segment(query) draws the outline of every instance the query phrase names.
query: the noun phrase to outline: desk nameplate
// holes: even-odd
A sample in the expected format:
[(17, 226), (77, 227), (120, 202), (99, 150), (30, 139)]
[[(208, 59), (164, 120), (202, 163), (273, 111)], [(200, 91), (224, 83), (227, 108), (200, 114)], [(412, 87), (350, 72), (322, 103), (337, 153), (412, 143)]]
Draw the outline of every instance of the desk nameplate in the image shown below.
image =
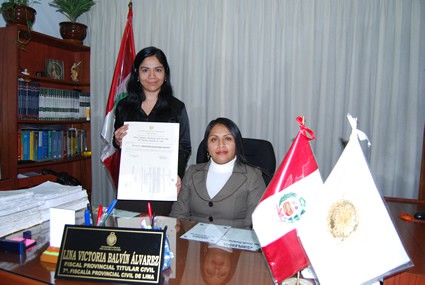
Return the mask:
[(55, 274), (55, 278), (98, 281), (121, 282), (144, 284), (160, 284), (161, 280), (161, 270), (163, 262), (163, 253), (165, 237), (165, 231), (159, 230), (151, 230), (99, 227), (93, 227), (66, 225), (64, 231), (57, 265)]

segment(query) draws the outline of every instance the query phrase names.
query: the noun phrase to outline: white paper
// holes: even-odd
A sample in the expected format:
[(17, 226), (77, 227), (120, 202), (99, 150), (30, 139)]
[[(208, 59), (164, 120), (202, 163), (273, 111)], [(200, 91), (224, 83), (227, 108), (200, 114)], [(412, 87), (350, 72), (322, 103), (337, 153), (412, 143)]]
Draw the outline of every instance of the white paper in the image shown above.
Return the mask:
[(224, 235), (230, 228), (229, 226), (224, 226), (212, 224), (198, 223), (192, 228), (187, 232), (180, 237), (186, 239), (212, 243), (216, 244)]
[(50, 219), (50, 208), (65, 208), (77, 210), (85, 208), (88, 202), (87, 193), (81, 186), (68, 186), (53, 182), (48, 181), (34, 187), (23, 190), (18, 190), (2, 191), (0, 197), (0, 237), (41, 223)]
[(254, 231), (246, 229), (230, 228), (225, 234), (217, 243), (218, 246), (239, 249), (243, 250), (256, 251), (261, 248), (260, 244)]
[(180, 237), (185, 239), (194, 240), (203, 242), (207, 242), (222, 247), (239, 249), (243, 250), (256, 251), (260, 249), (260, 244), (254, 231), (246, 229), (232, 228), (229, 226), (202, 223), (198, 223), (192, 228)]
[(55, 208), (50, 208), (50, 246), (55, 247), (60, 247), (64, 229), (65, 224), (75, 225), (76, 217), (76, 211), (71, 209)]
[(129, 125), (127, 133), (122, 142), (120, 172), (117, 198), (127, 200), (140, 200), (173, 201), (177, 201), (177, 190), (176, 185), (177, 181), (179, 136), (179, 123), (132, 122), (125, 122)]

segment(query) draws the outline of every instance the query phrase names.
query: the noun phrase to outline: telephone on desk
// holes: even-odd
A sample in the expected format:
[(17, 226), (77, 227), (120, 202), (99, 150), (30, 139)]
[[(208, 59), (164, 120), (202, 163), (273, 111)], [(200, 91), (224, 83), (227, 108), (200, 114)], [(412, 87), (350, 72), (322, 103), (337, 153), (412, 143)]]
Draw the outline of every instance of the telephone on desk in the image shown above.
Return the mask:
[(64, 185), (75, 186), (82, 185), (80, 181), (74, 177), (65, 172), (56, 172), (52, 170), (48, 169), (43, 169), (42, 172), (42, 174), (50, 174), (56, 176), (57, 180), (56, 182), (57, 182)]

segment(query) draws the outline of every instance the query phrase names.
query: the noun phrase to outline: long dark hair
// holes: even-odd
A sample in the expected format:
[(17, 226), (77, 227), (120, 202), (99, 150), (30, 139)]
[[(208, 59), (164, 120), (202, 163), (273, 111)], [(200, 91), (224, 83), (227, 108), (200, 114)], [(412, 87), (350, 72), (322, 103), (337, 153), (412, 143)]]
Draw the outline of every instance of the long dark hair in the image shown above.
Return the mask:
[(208, 125), (205, 131), (204, 136), (204, 140), (206, 147), (208, 144), (208, 138), (212, 129), (215, 125), (220, 124), (226, 127), (232, 135), (234, 139), (236, 147), (236, 152), (237, 162), (240, 163), (249, 164), (245, 156), (243, 147), (242, 136), (240, 131), (237, 125), (231, 120), (227, 118), (221, 117), (211, 121)]
[(139, 80), (139, 67), (145, 58), (155, 56), (163, 66), (165, 71), (165, 80), (159, 92), (158, 100), (165, 99), (169, 97), (173, 97), (173, 93), (172, 88), (170, 81), (170, 70), (167, 59), (164, 53), (161, 49), (151, 46), (152, 47), (147, 47), (138, 52), (133, 63), (131, 72), (129, 80), (127, 84), (128, 100), (134, 102), (139, 103), (143, 102), (146, 98), (143, 88)]

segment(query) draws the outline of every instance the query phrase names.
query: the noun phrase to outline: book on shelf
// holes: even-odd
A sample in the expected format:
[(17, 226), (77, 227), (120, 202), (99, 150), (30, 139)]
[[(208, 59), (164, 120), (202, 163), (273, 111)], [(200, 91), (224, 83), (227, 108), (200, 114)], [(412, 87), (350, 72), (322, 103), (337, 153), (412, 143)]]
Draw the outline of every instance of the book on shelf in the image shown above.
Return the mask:
[(37, 155), (39, 159), (42, 159), (44, 154), (43, 141), (43, 132), (44, 131), (40, 130), (35, 132), (39, 133), (38, 134), (38, 138), (37, 142), (38, 146), (38, 150)]
[(69, 128), (41, 129), (35, 128), (33, 129), (22, 129), (18, 131), (17, 138), (19, 151), (18, 152), (18, 161), (37, 161), (52, 160), (76, 157), (88, 150), (87, 143), (87, 135), (86, 130), (74, 128)]
[(90, 108), (90, 93), (84, 92), (77, 90), (70, 90), (40, 87), (40, 95), (38, 110), (38, 117), (42, 120), (86, 120), (86, 108)]
[(29, 134), (29, 159), (31, 160), (33, 160), (38, 159), (34, 156), (35, 144), (35, 132), (30, 131)]
[(79, 109), (80, 119), (83, 120), (90, 120), (90, 93), (86, 92), (82, 92), (80, 93), (79, 102)]
[(77, 90), (73, 90), (52, 88), (40, 87), (39, 82), (26, 82), (22, 80), (18, 80), (18, 119), (60, 120), (88, 120), (90, 119), (88, 110), (90, 109), (90, 93)]
[(18, 161), (21, 160), (23, 160), (22, 153), (23, 153), (22, 146), (22, 141), (21, 143), (22, 136), (22, 132), (18, 132), (17, 138), (18, 152)]
[(40, 87), (39, 83), (35, 82), (26, 82), (22, 80), (18, 80), (18, 119), (38, 119), (38, 110), (40, 94)]
[(24, 130), (20, 132), (21, 134), (21, 146), (22, 156), (22, 160), (30, 160), (30, 131)]

